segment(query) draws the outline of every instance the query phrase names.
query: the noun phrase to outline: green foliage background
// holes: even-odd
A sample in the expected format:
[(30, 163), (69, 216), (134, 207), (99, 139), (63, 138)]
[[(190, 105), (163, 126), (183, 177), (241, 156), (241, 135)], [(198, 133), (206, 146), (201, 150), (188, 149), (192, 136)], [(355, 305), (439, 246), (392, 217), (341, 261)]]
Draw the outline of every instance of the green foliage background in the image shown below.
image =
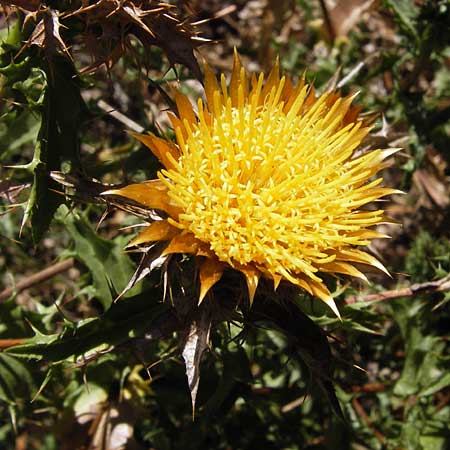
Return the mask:
[[(181, 62), (163, 46), (143, 46), (135, 39), (110, 71), (79, 72), (90, 61), (79, 39), (82, 27), (73, 17), (66, 20), (60, 34), (76, 56), (72, 62), (61, 47), (49, 54), (46, 45), (23, 46), (33, 31), (33, 20), (24, 21), (24, 13), (12, 14), (1, 30), (0, 65), (1, 112), (0, 133), (0, 281), (5, 289), (58, 260), (75, 259), (73, 268), (0, 301), (0, 447), (10, 449), (69, 449), (100, 448), (159, 449), (378, 449), (441, 450), (450, 448), (450, 415), (449, 288), (440, 289), (432, 282), (445, 278), (450, 272), (449, 203), (450, 31), (450, 4), (442, 0), (381, 1), (343, 37), (327, 35), (321, 1), (299, 1), (261, 4), (261, 14), (249, 19), (247, 2), (232, 2), (236, 9), (197, 30), (217, 42), (203, 45), (199, 51), (217, 70), (230, 71), (233, 44), (245, 59), (267, 69), (277, 53), (285, 71), (297, 76), (305, 71), (320, 91), (341, 67), (340, 80), (364, 61), (341, 91), (361, 91), (358, 100), (365, 108), (382, 114), (375, 131), (380, 146), (399, 144), (404, 148), (384, 175), (387, 185), (405, 190), (406, 196), (393, 199), (385, 208), (403, 226), (389, 228), (392, 240), (377, 244), (375, 249), (393, 275), (392, 280), (374, 274), (368, 286), (337, 284), (336, 298), (343, 318), (341, 322), (310, 298), (295, 293), (295, 307), (264, 308), (264, 304), (220, 322), (212, 330), (210, 350), (203, 355), (195, 422), (177, 334), (163, 328), (175, 320), (172, 304), (163, 302), (159, 272), (153, 273), (115, 302), (138, 266), (139, 256), (122, 251), (134, 231), (117, 229), (137, 223), (132, 216), (117, 211), (95, 229), (105, 206), (94, 201), (95, 179), (107, 184), (152, 179), (159, 167), (154, 157), (126, 134), (127, 127), (99, 105), (102, 99), (146, 129), (155, 131), (168, 102), (158, 91), (177, 76), (184, 91), (198, 97), (192, 68), (177, 64), (175, 73), (168, 61)], [(51, 170), (73, 175), (84, 183), (75, 196), (49, 176)], [(218, 8), (199, 1), (190, 3), (199, 18), (211, 17)], [(366, 295), (407, 288), (413, 289), (385, 300), (365, 301)], [(345, 419), (340, 417), (329, 387), (332, 379)], [(233, 297), (235, 279), (223, 288)], [(189, 261), (184, 261), (183, 277), (190, 277)], [(69, 10), (70, 2), (60, 2), (59, 11)], [(120, 429), (127, 436), (123, 442), (117, 437)], [(286, 25), (294, 18), (299, 28)], [(362, 301), (345, 301), (354, 296)]]

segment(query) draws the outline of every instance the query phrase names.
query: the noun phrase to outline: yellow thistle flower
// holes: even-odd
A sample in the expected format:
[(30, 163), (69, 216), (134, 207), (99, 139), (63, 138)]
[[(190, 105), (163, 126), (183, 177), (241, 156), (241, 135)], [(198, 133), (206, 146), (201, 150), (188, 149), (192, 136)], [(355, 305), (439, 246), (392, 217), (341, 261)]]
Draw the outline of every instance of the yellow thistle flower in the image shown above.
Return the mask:
[(200, 303), (212, 286), (220, 280), (225, 269), (232, 267), (245, 275), (251, 303), (261, 276), (273, 279), (275, 289), (282, 279), (299, 286), (325, 302), (339, 315), (331, 295), (320, 275), (324, 273), (343, 274), (366, 279), (354, 265), (365, 264), (386, 271), (381, 262), (357, 247), (368, 245), (373, 238), (387, 237), (369, 228), (384, 221), (383, 210), (361, 210), (366, 204), (398, 191), (380, 186), (382, 178), (372, 178), (384, 165), (382, 161), (396, 150), (377, 150), (355, 157), (354, 153), (370, 130), (368, 123), (358, 118), (359, 108), (351, 105), (353, 97), (342, 97), (336, 92), (324, 94), (317, 99), (313, 87), (302, 80), (296, 85), (287, 77), (280, 78), (277, 64), (265, 82), (263, 73), (249, 79), (236, 53), (229, 87), (222, 73), (219, 84), (209, 67), (205, 66), (205, 84), (206, 104), (199, 98), (196, 112), (188, 98), (179, 92), (174, 93), (179, 115), (169, 114), (175, 131), (177, 144), (150, 134), (134, 136), (151, 149), (165, 167), (158, 174), (158, 179), (105, 192), (130, 199), (150, 209), (163, 210), (168, 218), (150, 224), (129, 245), (137, 245), (148, 242), (168, 241), (163, 254), (185, 253), (203, 257), (199, 267)]

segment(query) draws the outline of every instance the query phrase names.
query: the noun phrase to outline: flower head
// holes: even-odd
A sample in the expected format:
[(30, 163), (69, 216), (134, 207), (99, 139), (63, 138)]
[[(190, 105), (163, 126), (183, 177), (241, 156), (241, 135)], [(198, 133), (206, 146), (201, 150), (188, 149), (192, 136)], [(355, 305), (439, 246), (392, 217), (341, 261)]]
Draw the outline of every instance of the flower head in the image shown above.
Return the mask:
[(280, 77), (277, 64), (265, 81), (263, 74), (249, 78), (235, 53), (233, 72), (228, 87), (223, 74), (218, 82), (209, 67), (205, 66), (205, 85), (206, 103), (199, 98), (196, 111), (187, 97), (179, 92), (174, 93), (179, 115), (169, 114), (176, 136), (176, 144), (151, 134), (135, 136), (151, 149), (165, 167), (158, 174), (158, 179), (105, 193), (128, 198), (149, 208), (165, 211), (167, 218), (150, 224), (130, 244), (135, 245), (156, 241), (168, 241), (164, 254), (185, 253), (203, 257), (200, 267), (200, 302), (228, 267), (245, 274), (251, 302), (261, 276), (272, 279), (276, 288), (282, 279), (299, 286), (324, 301), (338, 314), (334, 301), (322, 278), (323, 273), (344, 274), (366, 279), (364, 275), (355, 265), (365, 264), (385, 270), (382, 264), (359, 247), (368, 245), (373, 238), (386, 237), (371, 228), (384, 220), (383, 211), (362, 209), (365, 204), (397, 191), (379, 186), (383, 179), (374, 177), (393, 150), (376, 150), (355, 157), (355, 150), (370, 131), (368, 123), (358, 118), (359, 108), (352, 105), (353, 96), (341, 97), (338, 92), (327, 93), (317, 98), (313, 87), (301, 79), (296, 85), (287, 77)]

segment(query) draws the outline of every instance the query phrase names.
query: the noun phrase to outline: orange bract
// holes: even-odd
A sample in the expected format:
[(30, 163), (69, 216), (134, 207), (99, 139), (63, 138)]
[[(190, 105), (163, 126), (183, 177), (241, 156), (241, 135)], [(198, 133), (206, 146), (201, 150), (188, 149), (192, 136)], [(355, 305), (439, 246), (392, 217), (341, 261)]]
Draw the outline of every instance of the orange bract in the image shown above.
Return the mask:
[(336, 92), (324, 94), (317, 99), (313, 88), (302, 79), (296, 86), (286, 77), (280, 78), (276, 64), (265, 83), (263, 75), (248, 77), (236, 53), (229, 88), (223, 74), (219, 83), (209, 67), (205, 67), (206, 104), (199, 98), (196, 113), (187, 97), (177, 91), (175, 98), (179, 116), (171, 115), (178, 145), (152, 135), (135, 135), (139, 140), (149, 147), (166, 168), (157, 173), (159, 180), (130, 186), (106, 193), (122, 196), (167, 213), (168, 218), (159, 223), (153, 223), (134, 240), (132, 244), (154, 241), (169, 241), (165, 253), (188, 253), (205, 257), (200, 266), (200, 302), (228, 266), (245, 274), (251, 302), (261, 276), (273, 279), (275, 287), (284, 279), (304, 289), (325, 302), (338, 314), (334, 301), (320, 274), (325, 273), (342, 274), (366, 278), (353, 264), (366, 264), (386, 271), (380, 262), (357, 247), (368, 245), (373, 238), (387, 237), (369, 228), (385, 220), (382, 210), (361, 210), (361, 206), (397, 191), (379, 186), (382, 178), (373, 178), (384, 165), (383, 160), (396, 150), (375, 150), (355, 158), (354, 151), (370, 131), (368, 124), (358, 118), (359, 108), (352, 106), (353, 97), (342, 97)]

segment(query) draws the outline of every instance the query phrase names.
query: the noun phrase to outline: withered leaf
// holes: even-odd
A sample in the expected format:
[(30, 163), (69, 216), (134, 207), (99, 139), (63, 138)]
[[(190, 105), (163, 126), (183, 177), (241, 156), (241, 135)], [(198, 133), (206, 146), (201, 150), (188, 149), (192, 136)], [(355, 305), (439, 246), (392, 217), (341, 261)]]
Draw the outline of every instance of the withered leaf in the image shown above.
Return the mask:
[(330, 37), (333, 40), (338, 37), (346, 36), (349, 32), (361, 19), (363, 14), (376, 6), (377, 2), (376, 0), (337, 0), (333, 1), (329, 0), (325, 0), (323, 4), (325, 8), (324, 12), (326, 15), (325, 20), (329, 28)]
[(196, 38), (190, 30), (181, 26), (181, 23), (168, 20), (166, 15), (161, 15), (151, 23), (156, 36), (155, 39), (157, 43), (164, 51), (172, 65), (179, 63), (187, 67), (198, 80), (202, 81), (203, 77), (198, 63), (194, 55), (194, 49), (203, 41)]
[(61, 36), (60, 31), (61, 26), (59, 18), (59, 11), (51, 8), (46, 8), (41, 10), (42, 18), (35, 27), (29, 39), (26, 43), (26, 46), (36, 45), (44, 49), (47, 59), (51, 60), (52, 56), (59, 50), (63, 52), (67, 56), (72, 59), (69, 51), (64, 41)]
[(18, 184), (14, 184), (9, 180), (2, 180), (0, 183), (0, 197), (7, 201), (8, 203), (12, 203), (16, 202), (18, 197), (23, 190), (30, 188), (31, 184), (29, 183)]
[(185, 335), (182, 354), (185, 364), (189, 388), (191, 394), (192, 410), (192, 416), (195, 417), (195, 407), (200, 378), (200, 364), (201, 358), (204, 352), (208, 347), (211, 325), (211, 318), (206, 308), (201, 308), (198, 313), (184, 331)]
[(169, 257), (168, 255), (160, 256), (166, 244), (167, 243), (162, 242), (152, 246), (145, 252), (140, 262), (138, 267), (133, 275), (127, 285), (116, 299), (117, 300), (121, 297), (128, 291), (131, 289), (140, 281), (154, 270), (162, 266), (166, 261)]
[(438, 177), (433, 174), (429, 171), (425, 169), (419, 169), (413, 174), (413, 179), (416, 185), (418, 185), (420, 189), (428, 194), (428, 195), (438, 207), (443, 209), (447, 207), (450, 202), (448, 193), (448, 189), (444, 182), (438, 179)]

